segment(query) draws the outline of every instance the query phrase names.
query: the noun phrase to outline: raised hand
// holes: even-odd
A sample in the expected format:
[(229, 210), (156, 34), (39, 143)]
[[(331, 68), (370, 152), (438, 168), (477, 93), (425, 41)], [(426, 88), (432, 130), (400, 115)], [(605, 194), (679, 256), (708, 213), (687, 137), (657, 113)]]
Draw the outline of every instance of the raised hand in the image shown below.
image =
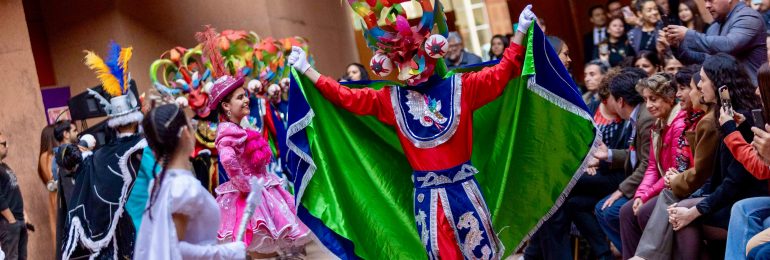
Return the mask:
[(296, 47), (292, 47), (292, 51), (288, 59), (289, 64), (293, 67), (299, 72), (303, 74), (310, 68), (310, 65), (307, 60), (307, 56), (305, 52), (299, 47), (294, 46)]
[(529, 29), (532, 23), (536, 18), (535, 14), (531, 11), (532, 5), (530, 4), (525, 7), (522, 11), (519, 16), (518, 25), (518, 29), (517, 29), (519, 32), (526, 33)]
[(670, 25), (665, 28), (664, 29), (666, 33), (666, 39), (667, 41), (671, 46), (678, 47), (680, 43), (684, 40), (686, 33), (688, 29), (687, 27), (675, 25)]

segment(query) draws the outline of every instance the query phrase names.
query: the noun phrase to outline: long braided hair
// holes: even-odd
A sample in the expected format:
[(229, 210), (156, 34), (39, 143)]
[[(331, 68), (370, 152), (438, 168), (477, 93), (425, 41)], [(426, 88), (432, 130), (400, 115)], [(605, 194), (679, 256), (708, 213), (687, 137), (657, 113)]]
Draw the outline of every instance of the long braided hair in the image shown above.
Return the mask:
[(179, 144), (179, 134), (182, 128), (187, 125), (187, 120), (184, 112), (175, 104), (167, 104), (152, 109), (144, 119), (142, 123), (148, 145), (153, 152), (156, 158), (156, 162), (152, 169), (155, 169), (160, 162), (162, 166), (161, 172), (157, 176), (153, 170), (154, 184), (150, 196), (150, 200), (146, 209), (150, 214), (150, 219), (152, 219), (152, 213), (151, 209), (155, 202), (161, 185), (164, 179), (168, 164), (175, 152)]

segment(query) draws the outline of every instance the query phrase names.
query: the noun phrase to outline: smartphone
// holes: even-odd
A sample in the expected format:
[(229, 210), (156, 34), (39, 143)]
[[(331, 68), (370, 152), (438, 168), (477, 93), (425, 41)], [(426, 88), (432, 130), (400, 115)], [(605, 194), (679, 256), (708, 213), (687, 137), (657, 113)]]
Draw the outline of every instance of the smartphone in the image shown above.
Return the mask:
[(734, 116), (733, 111), (731, 103), (729, 91), (727, 87), (728, 86), (723, 86), (718, 89), (722, 105), (722, 107), (726, 108), (730, 116)]
[(674, 16), (670, 16), (669, 18), (668, 16), (668, 22), (667, 20), (668, 25), (676, 25), (681, 26), (682, 24), (678, 17)]
[(670, 20), (667, 14), (662, 14), (659, 16), (661, 16), (659, 20), (656, 24), (656, 26), (658, 29), (662, 29), (668, 26), (670, 21)]
[(609, 54), (609, 47), (607, 43), (603, 43), (599, 45), (599, 54), (600, 54), (604, 55)]
[(629, 6), (625, 6), (621, 8), (621, 12), (622, 12), (624, 17), (626, 18), (630, 18), (635, 16), (633, 12)]
[(754, 109), (751, 111), (754, 122), (754, 126), (756, 127), (764, 130), (765, 128), (765, 122), (764, 117), (762, 111), (762, 109)]

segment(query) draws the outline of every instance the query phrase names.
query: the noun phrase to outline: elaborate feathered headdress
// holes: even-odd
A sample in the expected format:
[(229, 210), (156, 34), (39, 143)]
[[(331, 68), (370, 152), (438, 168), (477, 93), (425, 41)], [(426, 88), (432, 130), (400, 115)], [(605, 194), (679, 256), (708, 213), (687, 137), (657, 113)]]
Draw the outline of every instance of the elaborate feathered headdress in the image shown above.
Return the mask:
[(212, 98), (211, 90), (216, 79), (227, 77), (241, 77), (249, 73), (253, 60), (252, 46), (258, 37), (253, 33), (248, 33), (244, 31), (226, 30), (219, 34), (214, 27), (206, 25), (203, 31), (194, 34), (199, 44), (193, 48), (176, 47), (162, 54), (160, 58), (152, 63), (150, 67), (150, 77), (153, 84), (160, 93), (168, 97), (175, 97), (178, 103), (189, 107), (200, 117), (208, 117), (211, 111), (210, 106)]
[[(394, 62), (400, 72), (398, 78), (412, 85), (418, 84), (425, 81), (438, 68), (440, 73), (445, 73), (445, 65), (442, 58), (447, 52), (448, 46), (446, 38), (448, 33), (447, 25), (442, 6), (439, 0), (434, 0), (432, 5), (430, 0), (418, 0), (422, 10), (422, 17), (419, 23), (413, 26), (409, 22), (403, 3), (417, 0), (347, 0), (351, 7), (363, 20), (364, 34), (367, 44), (376, 53), (370, 62), (370, 64), (374, 73), (380, 76), (386, 76), (393, 70)], [(438, 25), (438, 34), (432, 34), (434, 25)]]
[[(199, 44), (193, 48), (176, 47), (163, 53), (160, 58), (151, 64), (149, 72), (152, 83), (160, 93), (168, 98), (175, 98), (179, 104), (187, 105), (200, 117), (208, 117), (212, 107), (216, 106), (216, 98), (212, 91), (215, 81), (220, 78), (230, 76), (235, 78), (242, 77), (250, 78), (247, 85), (249, 90), (260, 96), (273, 100), (280, 99), (288, 85), (288, 65), (285, 57), (290, 53), (292, 45), (303, 48), (310, 55), (308, 51), (308, 41), (300, 37), (292, 37), (281, 39), (274, 39), (270, 36), (262, 40), (256, 33), (239, 30), (225, 30), (220, 33), (214, 28), (206, 25), (202, 31), (195, 34)], [(308, 57), (312, 65), (312, 56)]]
[(190, 49), (182, 47), (176, 47), (162, 54), (160, 58), (152, 63), (150, 67), (150, 78), (153, 84), (160, 94), (167, 98), (176, 99), (180, 105), (188, 106), (201, 117), (206, 117), (209, 115), (208, 104), (208, 89), (210, 89), (212, 84), (212, 79), (211, 71), (207, 65), (202, 62), (202, 44)]
[(92, 51), (86, 51), (85, 64), (87, 66), (95, 72), (102, 85), (102, 88), (108, 97), (101, 96), (98, 92), (88, 89), (88, 92), (98, 100), (109, 116), (108, 125), (112, 128), (142, 121), (143, 116), (139, 110), (138, 100), (130, 88), (132, 80), (128, 71), (128, 63), (132, 56), (132, 47), (123, 48), (112, 40), (109, 45), (109, 52), (106, 60), (104, 60)]

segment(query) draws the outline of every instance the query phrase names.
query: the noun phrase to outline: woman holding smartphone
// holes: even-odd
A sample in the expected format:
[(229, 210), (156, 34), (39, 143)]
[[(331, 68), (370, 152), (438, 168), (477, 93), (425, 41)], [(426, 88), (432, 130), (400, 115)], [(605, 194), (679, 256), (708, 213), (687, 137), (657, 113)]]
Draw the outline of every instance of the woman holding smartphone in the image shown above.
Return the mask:
[[(734, 203), (745, 198), (767, 195), (768, 191), (767, 181), (761, 181), (752, 176), (734, 156), (720, 138), (716, 158), (716, 170), (712, 176), (710, 182), (702, 187), (702, 194), (691, 196), (692, 198), (673, 205), (668, 209), (669, 220), (676, 234), (674, 253), (682, 254), (682, 259), (698, 259), (701, 252), (702, 243), (701, 230), (705, 231), (703, 237), (724, 237), (727, 233), (727, 229), (730, 218), (730, 210)], [(722, 133), (728, 135), (737, 131), (747, 140), (751, 140), (753, 136), (749, 126), (754, 122), (748, 114), (750, 110), (761, 107), (749, 78), (743, 67), (739, 65), (735, 58), (727, 54), (720, 53), (709, 57), (705, 60), (700, 74), (701, 80), (697, 87), (702, 94), (701, 103), (711, 104), (718, 116), (723, 106), (723, 100), (718, 91), (719, 86), (727, 86), (730, 98), (730, 105), (734, 110), (746, 115), (745, 123), (739, 124), (725, 122), (721, 128)]]
[[(738, 259), (742, 258), (762, 241), (770, 241), (770, 229), (762, 230), (764, 220), (770, 218), (770, 193), (764, 196), (745, 199), (738, 202), (733, 206), (730, 218), (725, 259)], [(762, 180), (770, 179), (770, 170), (769, 166), (761, 157), (752, 145), (748, 143), (737, 130), (725, 136), (724, 141), (730, 151), (741, 164), (756, 178)], [(758, 79), (759, 91), (763, 94), (761, 98), (766, 109), (758, 114), (752, 112), (752, 116), (757, 121), (767, 122), (767, 108), (770, 108), (770, 66), (766, 63), (759, 68)], [(744, 116), (736, 112), (731, 116), (725, 108), (720, 113), (720, 122), (723, 126), (727, 124), (733, 125), (739, 122), (743, 123)], [(764, 129), (764, 123), (758, 123), (754, 126)], [(756, 116), (763, 117), (764, 120), (757, 120)]]

